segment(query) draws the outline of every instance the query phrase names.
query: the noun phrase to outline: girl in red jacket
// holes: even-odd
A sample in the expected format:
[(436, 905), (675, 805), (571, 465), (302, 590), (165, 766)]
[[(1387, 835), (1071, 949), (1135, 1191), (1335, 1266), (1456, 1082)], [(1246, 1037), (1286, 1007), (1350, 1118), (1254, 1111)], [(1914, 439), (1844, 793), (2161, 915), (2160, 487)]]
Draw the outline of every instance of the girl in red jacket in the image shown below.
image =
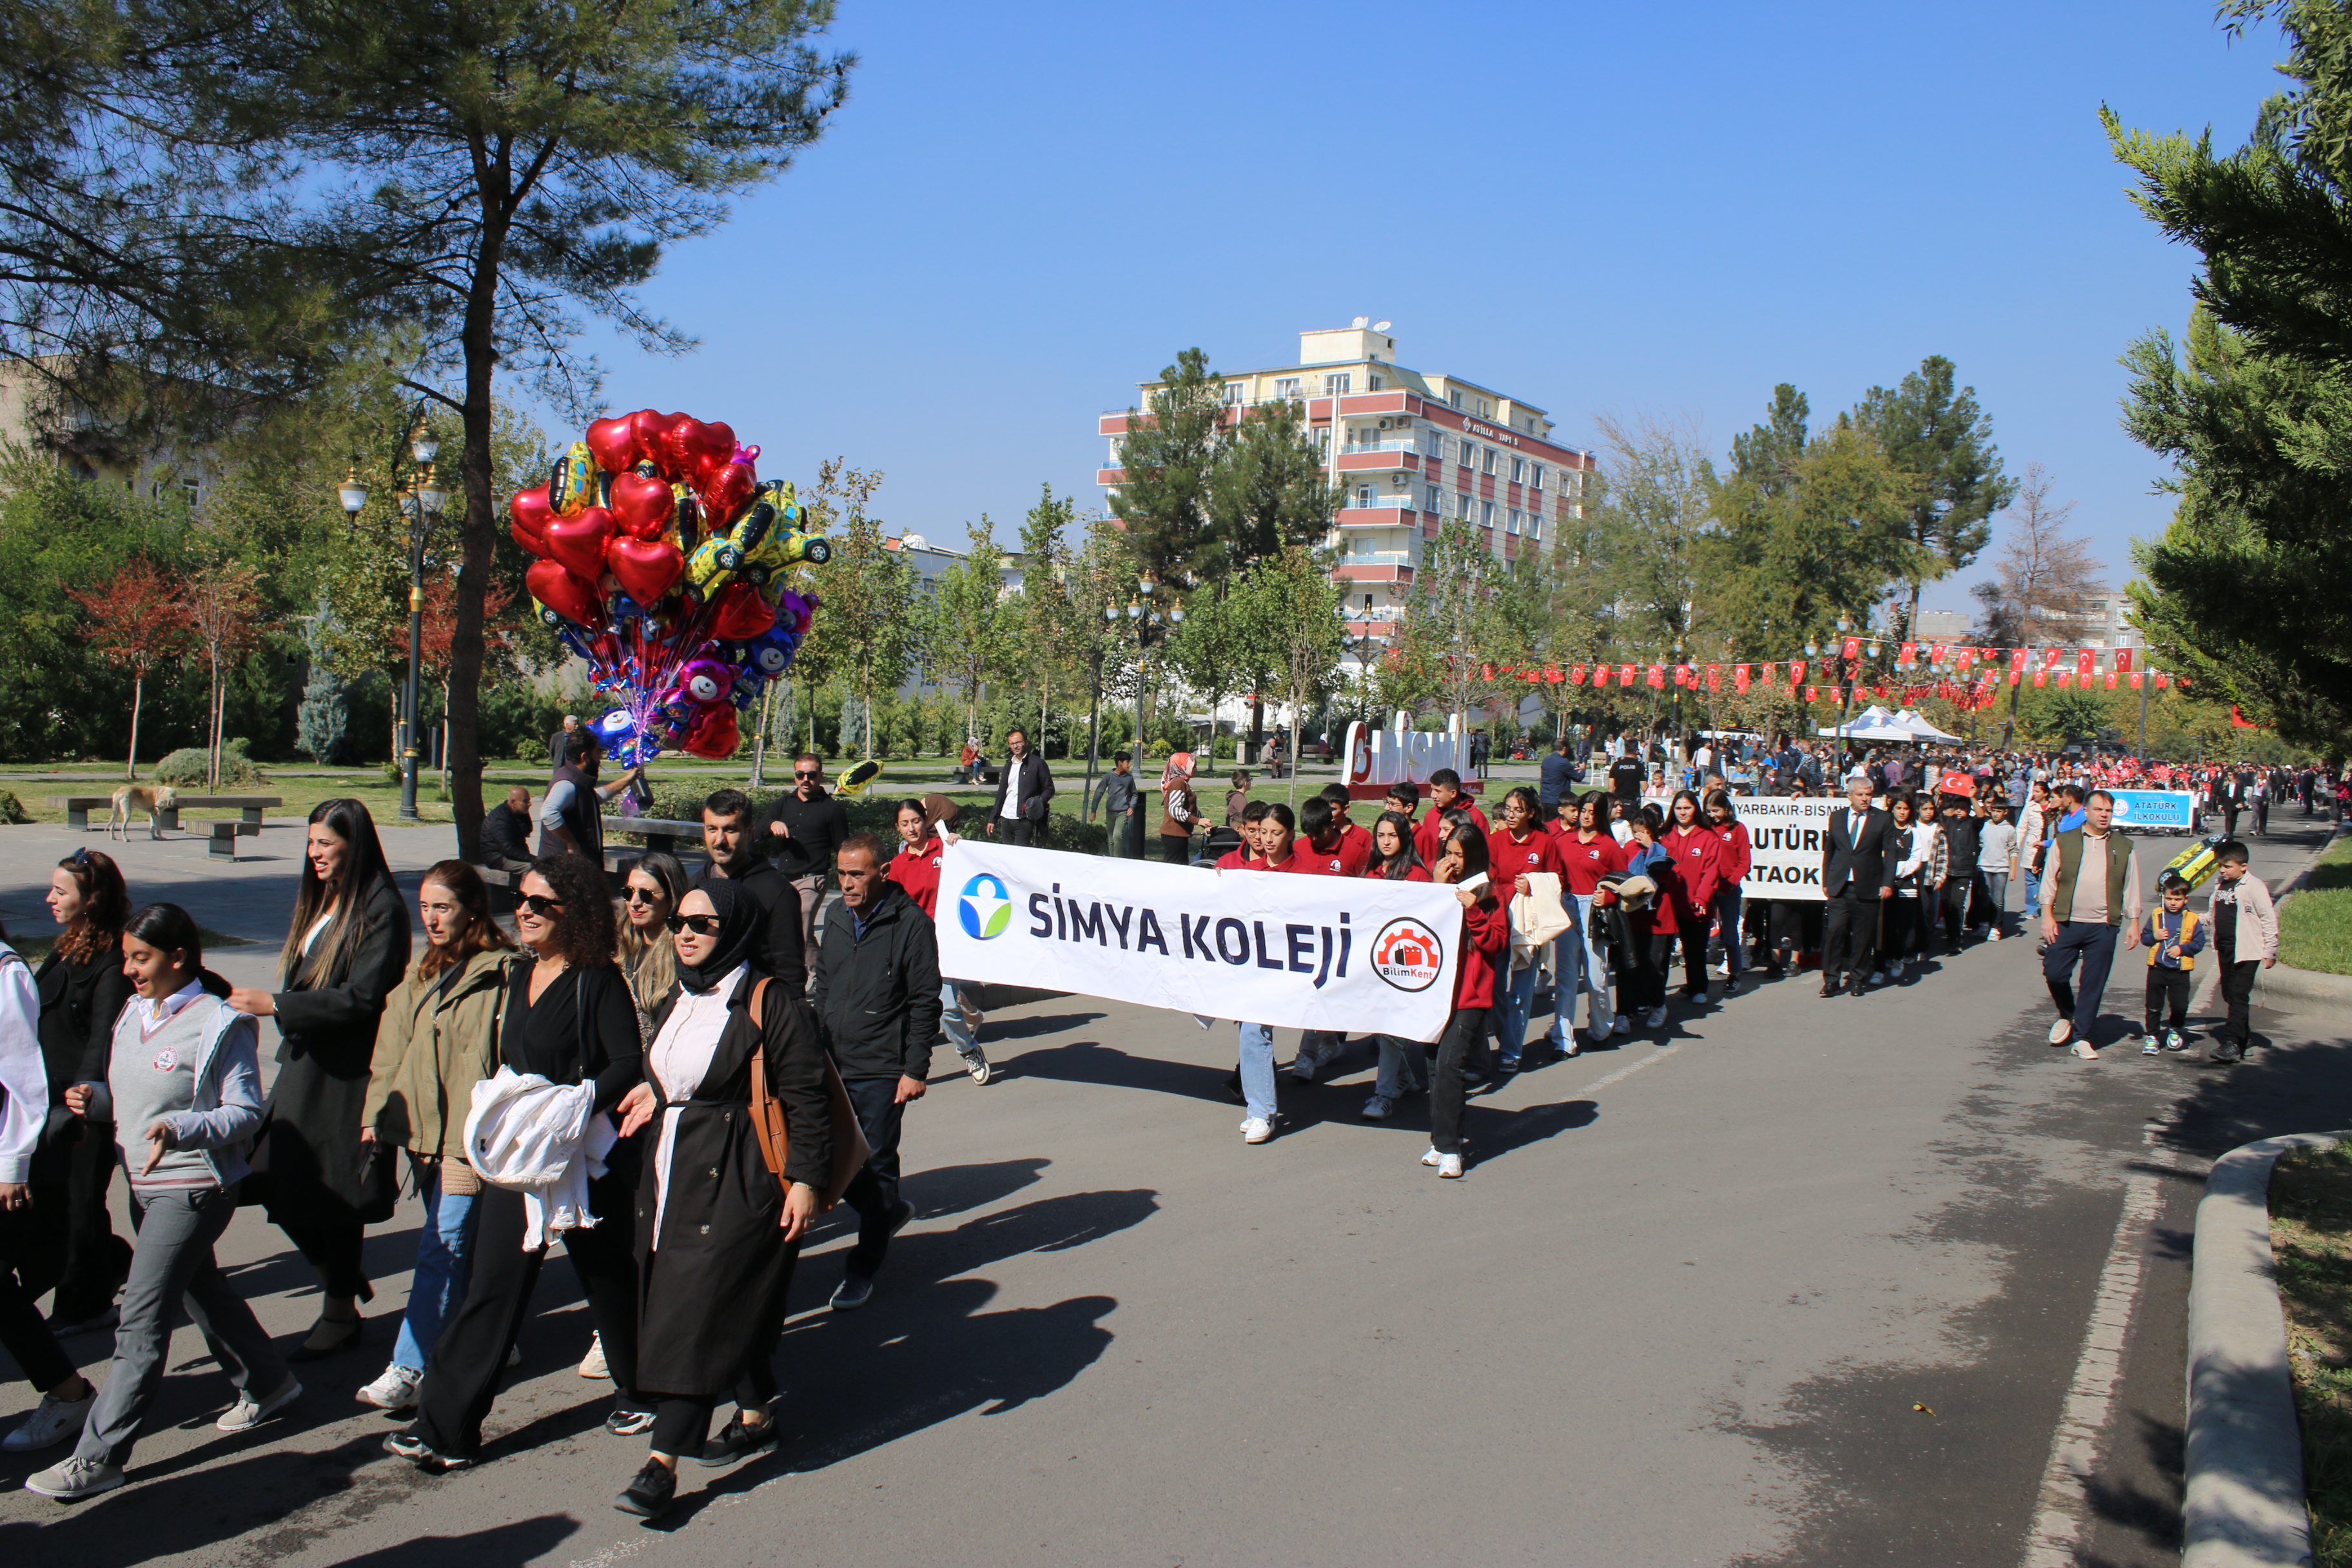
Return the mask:
[(1488, 876), (1487, 843), (1482, 832), (1470, 828), (1456, 831), (1446, 840), (1434, 870), (1436, 879), (1454, 886), (1464, 911), (1454, 1009), (1437, 1050), (1432, 1081), (1431, 1146), (1421, 1163), (1437, 1169), (1441, 1177), (1455, 1178), (1463, 1175), (1461, 1125), (1466, 1097), (1464, 1072), (1465, 1058), (1482, 1042), (1494, 996), (1496, 955), (1508, 943), (1508, 919)]
[(1742, 984), (1745, 966), (1741, 927), (1743, 882), (1752, 865), (1752, 845), (1748, 832), (1738, 817), (1727, 792), (1719, 789), (1710, 793), (1706, 801), (1706, 815), (1718, 843), (1717, 857), (1717, 883), (1712, 901), (1725, 955), (1724, 975), (1731, 994), (1737, 994)]
[(1681, 790), (1672, 797), (1670, 817), (1663, 843), (1674, 858), (1679, 880), (1674, 914), (1683, 952), (1685, 983), (1683, 994), (1686, 1000), (1700, 1003), (1707, 1001), (1706, 952), (1712, 905), (1718, 884), (1719, 840), (1701, 814), (1697, 796), (1690, 790)]
[[(886, 869), (887, 878), (901, 886), (927, 919), (935, 919), (943, 854), (960, 809), (941, 795), (899, 801), (894, 820), (902, 844)], [(967, 1073), (978, 1086), (988, 1084), (993, 1071), (977, 1038), (983, 1021), (976, 988), (943, 977), (941, 984), (942, 1025)]]
[[(1541, 809), (1535, 789), (1517, 785), (1507, 792), (1500, 808), (1501, 826), (1487, 834), (1490, 876), (1497, 882), (1496, 893), (1507, 911), (1515, 897), (1530, 892), (1529, 875), (1563, 873), (1556, 837), (1541, 825)], [(1513, 1073), (1518, 1069), (1541, 966), (1540, 954), (1531, 954), (1526, 967), (1513, 972), (1506, 965), (1496, 978), (1494, 1004), (1494, 1033), (1499, 1047), (1501, 1070)]]

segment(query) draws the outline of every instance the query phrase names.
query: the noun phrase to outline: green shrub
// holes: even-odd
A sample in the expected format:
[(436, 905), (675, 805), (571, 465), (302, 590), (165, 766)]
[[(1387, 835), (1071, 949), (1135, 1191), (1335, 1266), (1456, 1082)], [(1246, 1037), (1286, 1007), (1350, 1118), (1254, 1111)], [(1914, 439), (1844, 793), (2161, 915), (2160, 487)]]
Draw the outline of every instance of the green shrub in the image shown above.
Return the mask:
[(0, 789), (0, 824), (21, 825), (28, 823), (32, 820), (17, 797), (10, 791)]
[[(153, 782), (181, 789), (205, 787), (208, 782), (208, 759), (205, 748), (188, 746), (171, 752), (154, 768)], [(224, 744), (219, 782), (224, 786), (257, 784), (265, 782), (264, 771), (248, 756), (249, 743), (245, 738), (232, 738)]]

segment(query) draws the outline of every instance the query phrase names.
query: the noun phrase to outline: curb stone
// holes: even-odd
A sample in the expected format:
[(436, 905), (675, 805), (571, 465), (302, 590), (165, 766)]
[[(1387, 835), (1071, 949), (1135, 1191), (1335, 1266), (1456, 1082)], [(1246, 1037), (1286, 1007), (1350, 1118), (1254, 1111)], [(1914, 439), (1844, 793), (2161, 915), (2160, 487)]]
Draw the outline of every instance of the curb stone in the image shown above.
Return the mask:
[(2292, 1392), (2283, 1311), (2274, 1279), (2266, 1191), (2276, 1159), (2293, 1149), (2330, 1146), (2352, 1132), (2292, 1134), (2256, 1141), (2226, 1153), (2213, 1166), (2195, 1217), (2188, 1328), (2186, 1479), (2183, 1510), (2183, 1568), (2273, 1568), (2312, 1563), (2300, 1428)]

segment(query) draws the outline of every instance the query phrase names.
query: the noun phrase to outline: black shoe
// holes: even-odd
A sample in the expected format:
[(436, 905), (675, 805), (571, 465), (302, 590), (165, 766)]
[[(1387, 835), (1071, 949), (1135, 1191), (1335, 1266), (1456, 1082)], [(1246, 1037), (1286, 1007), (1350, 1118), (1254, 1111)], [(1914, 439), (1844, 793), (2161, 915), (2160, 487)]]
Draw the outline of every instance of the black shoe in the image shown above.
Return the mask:
[(911, 1220), (914, 1212), (911, 1203), (901, 1198), (892, 1211), (888, 1234), (893, 1237)]
[(1849, 980), (1845, 993), (1850, 996), (1858, 998), (1865, 995), (1865, 984), (1861, 978), (1857, 977)]
[(383, 1443), (384, 1450), (392, 1456), (407, 1460), (428, 1471), (446, 1471), (465, 1468), (473, 1462), (470, 1457), (446, 1454), (434, 1449), (412, 1430), (404, 1430), (387, 1436)]
[(874, 1288), (872, 1279), (848, 1274), (829, 1299), (828, 1306), (835, 1310), (854, 1310), (866, 1306), (872, 1297)]
[(2231, 1064), (2244, 1061), (2244, 1047), (2234, 1042), (2226, 1042), (2212, 1052), (2209, 1059), (2214, 1063)]
[(722, 1467), (774, 1447), (778, 1440), (777, 1426), (772, 1417), (755, 1427), (746, 1426), (740, 1409), (716, 1436), (707, 1441), (698, 1457), (698, 1464), (713, 1468)]
[(1224, 1091), (1234, 1103), (1247, 1105), (1246, 1097), (1238, 1069), (1227, 1076), (1223, 1084)]
[(1834, 997), (1840, 994), (1841, 986), (1834, 975), (1825, 975), (1818, 994), (1823, 998)]
[(614, 1504), (618, 1510), (649, 1519), (657, 1518), (668, 1509), (676, 1489), (675, 1472), (650, 1458)]

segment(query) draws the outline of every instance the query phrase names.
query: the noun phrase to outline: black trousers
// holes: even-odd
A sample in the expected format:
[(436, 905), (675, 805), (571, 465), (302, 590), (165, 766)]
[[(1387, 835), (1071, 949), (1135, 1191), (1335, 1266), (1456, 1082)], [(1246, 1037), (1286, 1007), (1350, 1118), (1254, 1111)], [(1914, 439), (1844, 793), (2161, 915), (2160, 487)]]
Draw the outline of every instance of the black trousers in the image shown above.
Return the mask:
[(67, 1156), (67, 1214), (63, 1277), (57, 1282), (50, 1317), (62, 1323), (86, 1321), (105, 1310), (127, 1278), (132, 1255), (131, 1244), (112, 1232), (107, 1195), (118, 1162), (111, 1123), (86, 1124)]
[(1162, 849), (1162, 857), (1167, 863), (1176, 865), (1189, 865), (1191, 858), (1191, 838), (1189, 835), (1181, 836), (1163, 834), (1159, 836)]
[(1881, 923), (1875, 962), (1882, 969), (1899, 962), (1913, 952), (1923, 951), (1927, 921), (1920, 912), (1921, 900), (1916, 897), (1906, 897), (1901, 891), (1887, 906), (1887, 916)]
[(1482, 1007), (1456, 1008), (1438, 1046), (1431, 1088), (1431, 1142), (1438, 1152), (1460, 1154), (1462, 1146), (1460, 1130), (1466, 1100), (1464, 1067), (1466, 1057), (1483, 1042), (1489, 1008)]
[(1622, 955), (1625, 961), (1619, 973), (1618, 1013), (1622, 1016), (1654, 1009), (1664, 1005), (1668, 968), (1675, 933), (1656, 931), (1634, 921), (1628, 920), (1628, 951)]
[(899, 1144), (904, 1109), (896, 1100), (897, 1077), (845, 1079), (845, 1088), (872, 1152), (868, 1163), (845, 1191), (844, 1201), (860, 1215), (859, 1237), (845, 1265), (847, 1274), (861, 1279), (874, 1279), (887, 1254), (891, 1233), (891, 1219), (899, 1201), (900, 1171)]
[[(1704, 996), (1707, 991), (1706, 956), (1709, 945), (1710, 911), (1685, 909), (1675, 911), (1680, 930), (1671, 940), (1680, 947), (1685, 973), (1685, 989), (1696, 995)], [(1670, 972), (1671, 953), (1667, 953), (1661, 964), (1661, 985)]]
[(319, 1274), (324, 1296), (373, 1300), (373, 1289), (365, 1277), (362, 1258), (365, 1227), (357, 1222), (314, 1225), (297, 1225), (281, 1222), (279, 1226)]
[(62, 1272), (69, 1199), (65, 1183), (35, 1185), (30, 1208), (0, 1212), (0, 1341), (36, 1391), (47, 1392), (74, 1374), (75, 1363), (59, 1346), (34, 1304)]
[(2235, 961), (2233, 953), (2219, 953), (2221, 966), (2220, 987), (2226, 1005), (2225, 1038), (2242, 1047), (2251, 1037), (2251, 994), (2262, 966), (2259, 960)]
[[(1826, 981), (1843, 973), (1864, 970), (1871, 963), (1871, 953), (1877, 938), (1881, 901), (1875, 895), (1877, 889), (1857, 890), (1850, 882), (1847, 889), (1824, 902), (1822, 968)], [(1907, 910), (1900, 910), (1897, 918), (1909, 914)]]
[[(430, 1352), (413, 1431), (436, 1452), (470, 1458), (479, 1449), (481, 1424), (493, 1405), (509, 1352), (526, 1317), (546, 1249), (524, 1250), (526, 1221), (523, 1195), (510, 1189), (486, 1186), (477, 1203), (478, 1227), (467, 1296)], [(565, 1234), (564, 1247), (581, 1278), (622, 1408), (636, 1407), (637, 1309), (632, 1217), (634, 1177), (615, 1172), (591, 1184), (591, 1207), (603, 1218), (597, 1226)]]
[[(2177, 1030), (2185, 1027), (2188, 1005), (2193, 987), (2194, 973), (2188, 969), (2171, 969), (2151, 964), (2148, 968), (2146, 988), (2146, 1032), (2152, 1037), (2164, 1026)], [(2168, 1026), (2165, 1022), (2164, 1016), (2168, 1008)]]
[(1000, 840), (1007, 844), (1024, 847), (1033, 845), (1037, 826), (1024, 817), (1008, 818), (999, 817), (994, 819), (998, 825)]
[(1956, 871), (1951, 873), (1940, 893), (1940, 911), (1948, 949), (1956, 952), (1960, 949), (1963, 926), (1976, 872), (1972, 869), (1965, 872)]

